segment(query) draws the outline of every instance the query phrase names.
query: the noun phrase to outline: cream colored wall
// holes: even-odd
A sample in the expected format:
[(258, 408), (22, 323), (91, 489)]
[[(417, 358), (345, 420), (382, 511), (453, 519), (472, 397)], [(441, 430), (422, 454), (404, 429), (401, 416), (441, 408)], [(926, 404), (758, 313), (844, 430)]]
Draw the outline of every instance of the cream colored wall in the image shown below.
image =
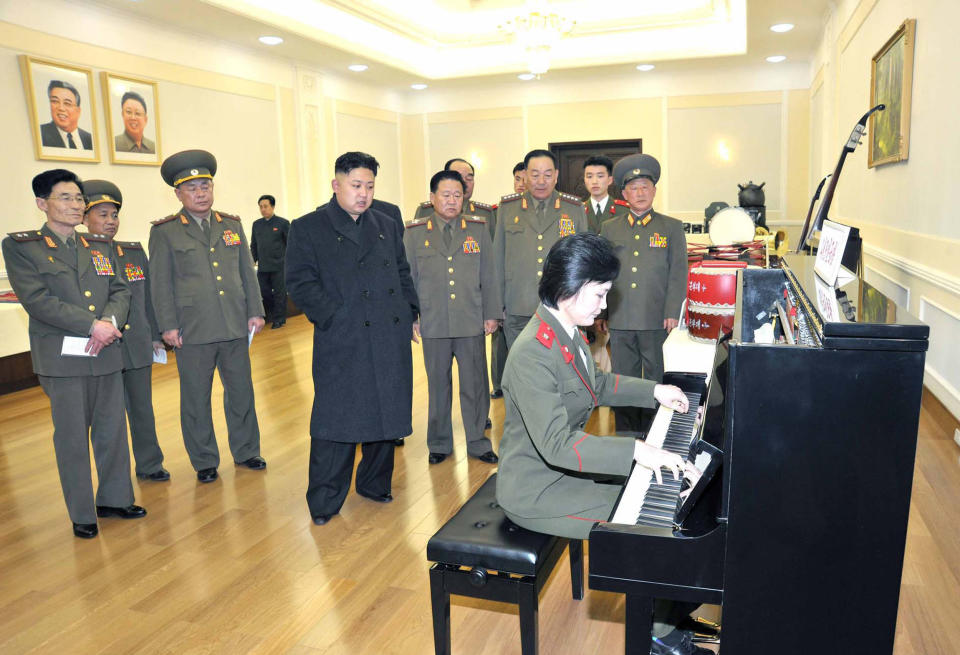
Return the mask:
[(892, 296), (903, 299), (909, 311), (932, 326), (925, 383), (956, 416), (960, 416), (960, 353), (954, 345), (960, 330), (960, 224), (956, 219), (954, 181), (960, 174), (960, 130), (956, 127), (955, 108), (960, 102), (960, 88), (952, 82), (948, 60), (957, 58), (953, 25), (960, 23), (960, 3), (917, 0), (845, 0), (830, 17), (812, 70), (823, 71), (823, 98), (814, 105), (823, 115), (812, 117), (812, 125), (823, 125), (825, 136), (819, 169), (831, 172), (853, 125), (870, 106), (870, 60), (906, 18), (917, 19), (909, 158), (903, 162), (868, 169), (866, 142), (846, 159), (830, 214), (833, 219), (859, 227), (865, 242), (865, 266), (867, 279)]

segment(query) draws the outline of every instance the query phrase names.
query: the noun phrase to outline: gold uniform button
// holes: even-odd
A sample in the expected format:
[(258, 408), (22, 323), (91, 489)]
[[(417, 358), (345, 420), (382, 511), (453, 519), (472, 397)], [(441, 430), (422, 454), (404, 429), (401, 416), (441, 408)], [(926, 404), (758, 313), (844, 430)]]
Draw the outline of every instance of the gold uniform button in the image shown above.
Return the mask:
[(448, 267), (448, 273), (454, 273), (454, 268), (450, 267), (449, 269)]
[(538, 234), (537, 237), (538, 240), (542, 240), (543, 239), (543, 235), (542, 234)]
[(92, 292), (88, 290), (84, 291), (84, 296), (86, 297), (90, 297), (92, 296)]
[(96, 308), (95, 305), (89, 305), (88, 308), (88, 310), (92, 312), (95, 311)]
[(451, 299), (455, 299), (456, 297), (455, 293), (451, 293), (450, 296)]
[(219, 296), (220, 294), (221, 296), (225, 294), (226, 293), (222, 290), (220, 290), (219, 292)]
[(211, 247), (210, 250), (211, 253), (215, 252), (215, 248), (213, 247)]
[(130, 329), (130, 325), (125, 323), (124, 330), (128, 330)]
[(543, 259), (538, 257), (537, 262), (541, 264), (543, 263)]
[(217, 267), (219, 266), (218, 262), (214, 261), (212, 264), (212, 266), (216, 268)]
[(449, 283), (450, 286), (454, 286), (455, 285), (455, 281), (454, 280), (450, 280)]
[(638, 269), (636, 268), (638, 267), (632, 267), (632, 272), (636, 273)]
[(538, 251), (542, 251), (543, 250), (543, 246), (538, 246), (537, 249)]
[(637, 284), (634, 282), (635, 283), (631, 283), (631, 288), (637, 288)]
[(634, 251), (634, 256), (639, 256), (639, 252), (638, 251)]
[(640, 235), (638, 234), (636, 234), (634, 238), (636, 239), (634, 240), (638, 240), (640, 239)]
[(542, 277), (543, 274), (542, 271), (538, 271), (537, 274), (538, 277)]
[(452, 261), (453, 257), (452, 256), (448, 256), (447, 259), (447, 261)]
[(217, 281), (221, 281), (222, 280), (222, 276), (218, 275), (217, 274), (216, 279)]

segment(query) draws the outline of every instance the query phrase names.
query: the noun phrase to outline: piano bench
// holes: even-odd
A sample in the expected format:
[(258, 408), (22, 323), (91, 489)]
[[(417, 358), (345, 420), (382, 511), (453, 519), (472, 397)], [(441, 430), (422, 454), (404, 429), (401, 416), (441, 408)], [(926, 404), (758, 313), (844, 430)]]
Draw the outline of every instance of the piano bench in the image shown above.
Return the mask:
[(435, 563), (430, 570), (431, 593), (435, 651), (436, 655), (451, 655), (450, 610), (450, 594), (517, 604), (519, 609), (522, 655), (535, 655), (538, 651), (538, 603), (539, 593), (565, 549), (569, 546), (573, 598), (577, 600), (583, 599), (583, 542), (529, 531), (511, 522), (496, 502), (496, 475), (495, 473), (427, 543), (427, 558)]

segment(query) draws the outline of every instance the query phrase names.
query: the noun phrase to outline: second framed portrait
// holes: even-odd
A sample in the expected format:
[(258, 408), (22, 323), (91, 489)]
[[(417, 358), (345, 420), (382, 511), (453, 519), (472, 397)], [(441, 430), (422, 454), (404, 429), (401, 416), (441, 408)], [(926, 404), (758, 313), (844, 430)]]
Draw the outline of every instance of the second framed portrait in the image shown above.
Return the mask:
[(101, 85), (104, 95), (104, 103), (107, 120), (109, 149), (111, 162), (117, 164), (149, 165), (158, 166), (162, 162), (159, 118), (159, 102), (156, 82), (101, 71)]

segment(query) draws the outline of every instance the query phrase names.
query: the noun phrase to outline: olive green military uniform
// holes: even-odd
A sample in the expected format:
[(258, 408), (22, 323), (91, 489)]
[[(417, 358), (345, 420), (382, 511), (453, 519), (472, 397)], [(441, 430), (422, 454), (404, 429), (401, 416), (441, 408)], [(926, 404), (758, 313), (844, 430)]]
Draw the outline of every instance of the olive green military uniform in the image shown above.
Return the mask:
[(131, 290), (131, 305), (128, 318), (122, 329), (123, 333), (122, 345), (124, 365), (123, 373), (124, 399), (130, 430), (131, 443), (134, 456), (136, 474), (144, 476), (161, 471), (164, 457), (158, 441), (152, 398), (153, 343), (161, 341), (161, 337), (154, 313), (151, 297), (149, 267), (146, 253), (141, 243), (113, 241), (114, 254), (119, 264), (119, 272)]
[[(53, 441), (62, 489), (71, 521), (78, 524), (96, 524), (96, 506), (127, 507), (134, 502), (123, 412), (121, 372), (123, 361), (120, 342), (115, 341), (94, 357), (60, 355), (65, 336), (87, 338), (96, 319), (115, 320), (118, 325), (124, 325), (130, 305), (130, 291), (119, 274), (107, 237), (74, 233), (72, 247), (45, 225), (39, 230), (12, 233), (1, 243), (5, 265), (13, 289), (29, 317), (29, 332), (33, 369), (50, 400), (54, 429)], [(89, 461), (89, 449), (92, 442), (99, 486), (94, 497)]]
[(155, 222), (151, 230), (149, 242), (151, 272), (150, 286), (159, 332), (180, 329), (183, 345), (177, 352), (181, 399), (181, 426), (186, 448), (195, 470), (217, 468), (219, 459), (211, 412), (211, 393), (214, 368), (218, 369), (224, 386), (224, 409), (228, 430), (228, 441), (235, 463), (260, 455), (260, 437), (255, 408), (247, 339), (247, 320), (264, 314), (252, 259), (240, 218), (211, 210), (208, 235), (184, 208), (179, 213)]
[[(640, 377), (660, 382), (663, 376), (663, 344), (666, 338), (663, 322), (665, 318), (678, 318), (687, 287), (687, 261), (686, 242), (681, 221), (650, 210), (639, 218), (631, 213), (603, 222), (600, 234), (612, 242), (621, 264), (620, 273), (607, 297), (612, 366), (612, 372)], [(640, 413), (630, 408), (615, 410), (618, 430), (643, 430)]]
[[(490, 231), (491, 238), (493, 239), (496, 222), (496, 206), (472, 200), (464, 201), (463, 214), (484, 219)], [(428, 199), (418, 205), (412, 222), (417, 222), (430, 217), (434, 214), (434, 206)]]
[(588, 197), (584, 202), (585, 211), (590, 231), (594, 233), (599, 234), (603, 222), (629, 213), (629, 206), (625, 201), (608, 196), (605, 205), (600, 214), (597, 214), (596, 205), (592, 197)]
[(503, 197), (497, 210), (498, 219), (494, 241), (497, 267), (505, 309), (504, 330), (508, 348), (532, 316), (539, 302), (538, 288), (543, 262), (552, 245), (562, 237), (589, 229), (582, 202), (578, 197), (554, 191), (542, 202), (533, 198), (529, 191)]
[[(451, 376), (453, 358), (457, 358), (461, 412), (467, 444), (468, 455), (477, 457), (492, 450), (491, 442), (483, 433), (490, 405), (484, 337), (484, 320), (495, 320), (500, 316), (502, 304), (494, 266), (492, 243), (485, 220), (463, 215), (448, 222), (434, 213), (427, 220), (411, 223), (405, 231), (403, 241), (420, 304), (420, 331), (428, 381), (429, 403), (427, 440), (430, 453), (450, 454), (454, 450), (451, 417), (452, 383)], [(449, 229), (449, 238), (443, 235)]]

